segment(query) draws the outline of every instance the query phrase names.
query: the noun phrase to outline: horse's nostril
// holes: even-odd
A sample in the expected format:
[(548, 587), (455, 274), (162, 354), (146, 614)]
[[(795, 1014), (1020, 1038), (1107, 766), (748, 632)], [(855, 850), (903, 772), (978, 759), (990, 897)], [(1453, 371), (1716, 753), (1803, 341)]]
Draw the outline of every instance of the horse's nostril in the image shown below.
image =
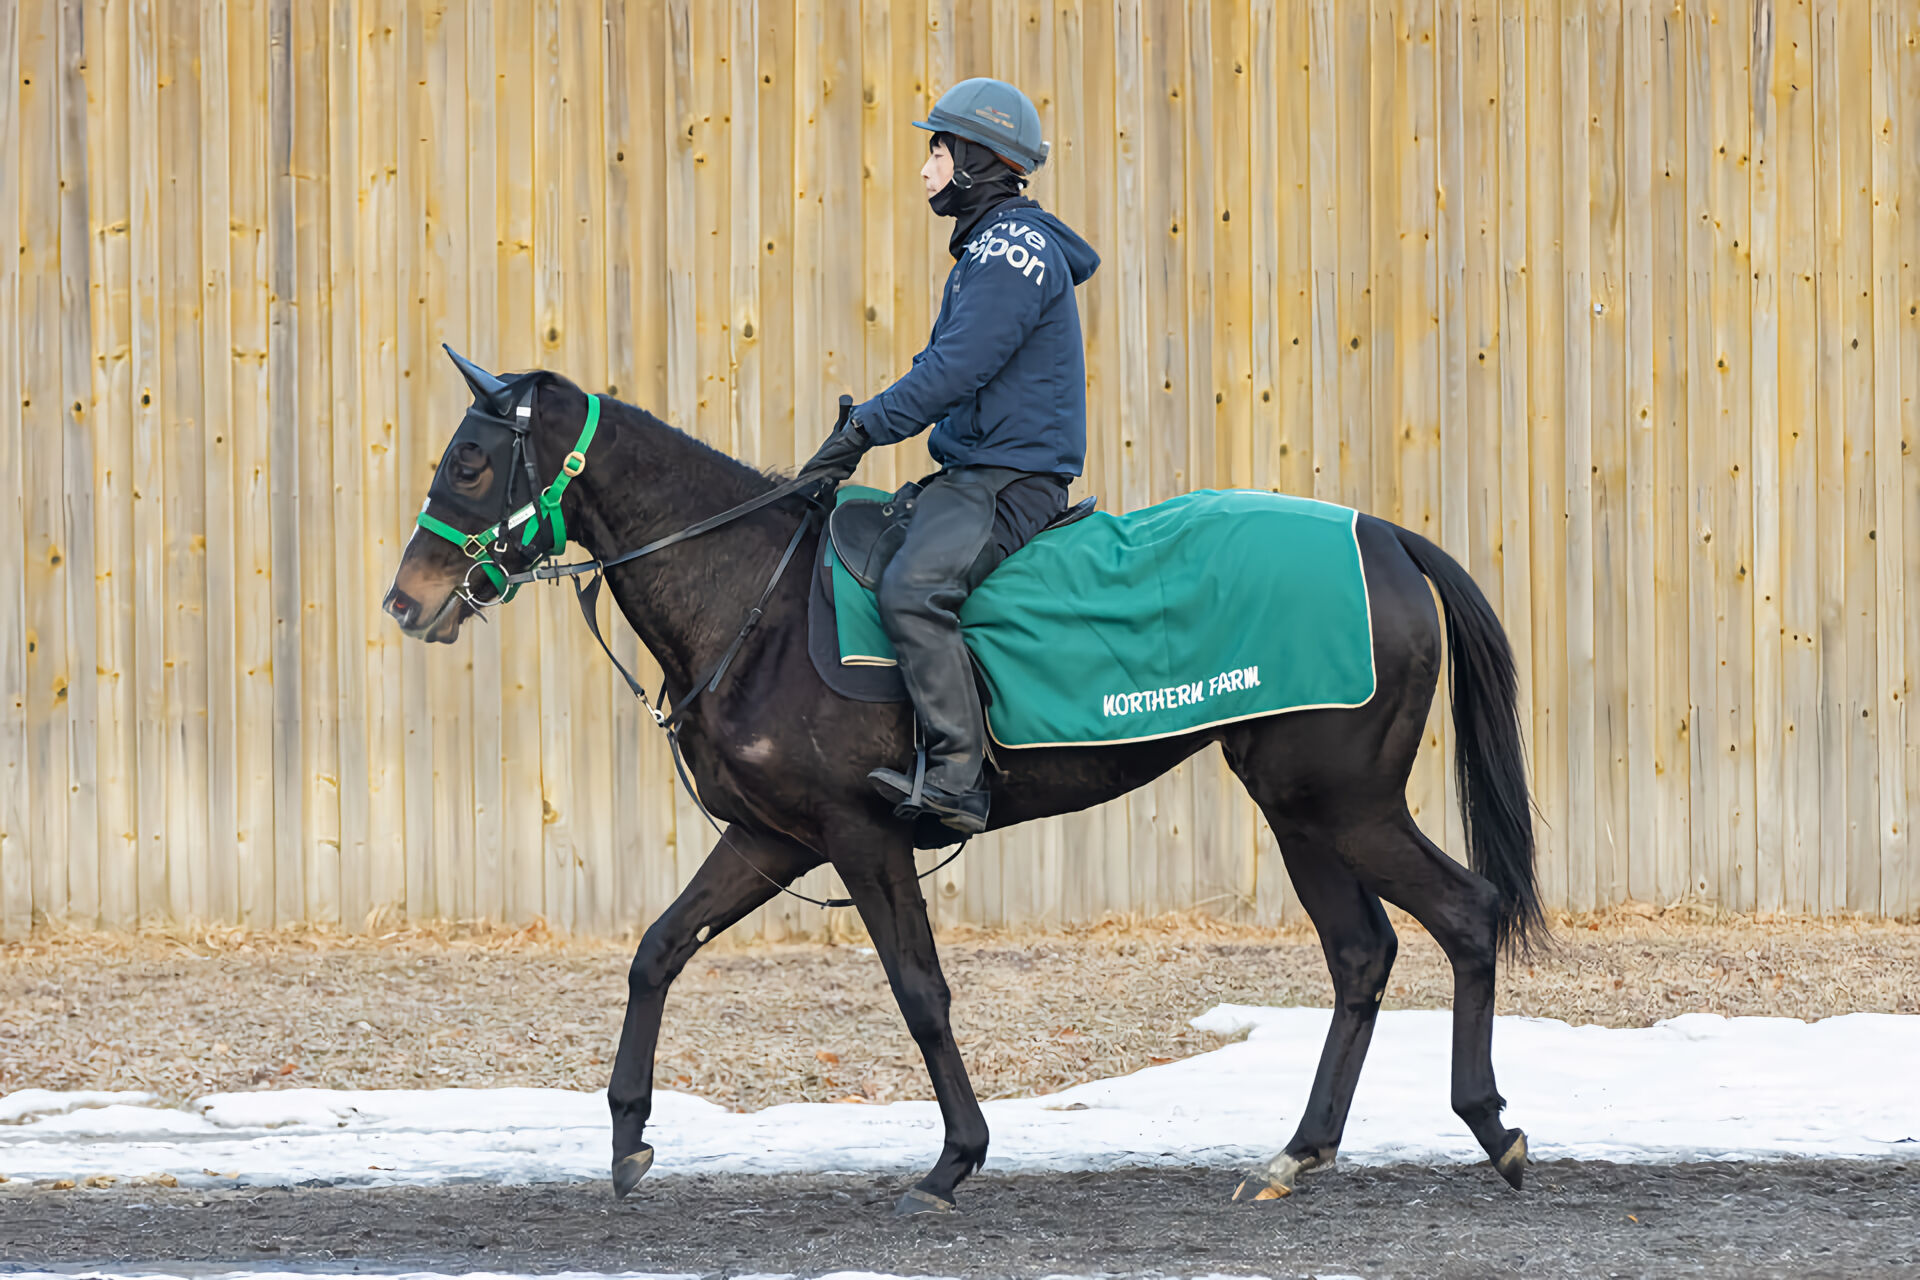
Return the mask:
[(403, 628), (412, 626), (417, 615), (419, 605), (397, 588), (391, 591), (385, 603), (386, 610)]

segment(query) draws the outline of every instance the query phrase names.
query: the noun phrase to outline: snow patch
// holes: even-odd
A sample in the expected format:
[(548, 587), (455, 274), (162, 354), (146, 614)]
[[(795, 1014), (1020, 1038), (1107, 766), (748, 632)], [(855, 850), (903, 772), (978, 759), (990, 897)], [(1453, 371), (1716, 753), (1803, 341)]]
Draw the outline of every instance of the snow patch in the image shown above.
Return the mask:
[[(1920, 1155), (1920, 1095), (1910, 1088), (1911, 1064), (1920, 1060), (1920, 1016), (1853, 1014), (1817, 1022), (1693, 1014), (1641, 1029), (1613, 1029), (1518, 1017), (1496, 1018), (1493, 1050), (1508, 1123), (1526, 1128), (1535, 1158), (1635, 1161)], [(171, 1174), (187, 1185), (512, 1183), (605, 1179), (611, 1151), (604, 1094), (540, 1089), (348, 1091), (300, 1089), (207, 1095), (184, 1109), (161, 1108), (145, 1095), (25, 1091), (0, 1098), (0, 1172), (11, 1180)], [(1164, 1165), (1240, 1166), (1267, 1159), (1287, 1142), (1305, 1102), (1331, 1012), (1220, 1005), (1193, 1021), (1198, 1028), (1246, 1037), (1206, 1054), (1038, 1097), (985, 1103), (993, 1144), (986, 1168), (999, 1172)], [(653, 1177), (695, 1173), (909, 1172), (932, 1162), (942, 1141), (937, 1104), (926, 1100), (867, 1106), (794, 1103), (741, 1114), (687, 1094), (659, 1091), (648, 1136), (659, 1151)], [(1340, 1154), (1347, 1162), (1480, 1161), (1486, 1157), (1450, 1109), (1451, 1013), (1389, 1010), (1380, 1016)]]

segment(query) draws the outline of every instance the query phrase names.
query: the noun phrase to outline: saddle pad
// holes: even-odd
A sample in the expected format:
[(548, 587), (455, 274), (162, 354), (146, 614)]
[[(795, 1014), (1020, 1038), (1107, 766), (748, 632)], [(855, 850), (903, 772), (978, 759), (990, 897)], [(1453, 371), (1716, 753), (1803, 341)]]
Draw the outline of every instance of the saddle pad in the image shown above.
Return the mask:
[[(1353, 509), (1260, 490), (1204, 490), (1120, 516), (1102, 512), (1039, 536), (1001, 564), (961, 607), (962, 633), (989, 690), (987, 720), (994, 743), (1007, 747), (1096, 745), (1145, 740), (1292, 710), (1358, 707), (1372, 698), (1375, 686), (1370, 608)], [(894, 650), (880, 622), (873, 594), (833, 559), (828, 545), (841, 662), (895, 665)], [(843, 485), (839, 499), (873, 496), (880, 491)]]

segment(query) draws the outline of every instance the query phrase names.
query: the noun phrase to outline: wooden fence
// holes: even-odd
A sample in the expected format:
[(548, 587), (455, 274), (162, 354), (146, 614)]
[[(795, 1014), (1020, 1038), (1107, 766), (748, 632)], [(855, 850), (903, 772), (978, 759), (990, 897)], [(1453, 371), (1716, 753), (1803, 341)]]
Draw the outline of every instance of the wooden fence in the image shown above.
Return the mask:
[[(493, 367), (553, 366), (760, 464), (790, 465), (822, 437), (837, 392), (870, 393), (907, 368), (950, 260), (915, 179), (926, 137), (907, 124), (959, 77), (1002, 74), (1035, 97), (1055, 148), (1032, 193), (1089, 236), (1105, 263), (1080, 293), (1089, 351), (1090, 491), (1129, 509), (1199, 486), (1261, 486), (1357, 504), (1438, 539), (1468, 563), (1509, 626), (1521, 663), (1547, 898), (1570, 907), (1695, 895), (1733, 907), (1912, 912), (1920, 886), (1907, 826), (1920, 771), (1910, 584), (1920, 593), (1920, 8), (1909, 1), (1059, 0), (732, 0), (0, 0), (0, 927), (199, 919), (270, 923), (470, 915), (620, 931), (657, 913), (708, 848), (651, 732), (556, 591), (517, 604), (449, 650), (404, 642), (377, 605), (465, 392), (437, 345), (446, 339)], [(1272, 837), (1211, 753), (1119, 804), (981, 841), (929, 888), (939, 919), (999, 923), (1195, 905), (1258, 919), (1292, 911)], [(1439, 714), (1410, 795), (1428, 829), (1457, 850)], [(822, 930), (825, 916), (783, 902), (751, 925), (770, 937)], [(918, 443), (877, 457), (860, 478), (888, 485), (925, 465)]]

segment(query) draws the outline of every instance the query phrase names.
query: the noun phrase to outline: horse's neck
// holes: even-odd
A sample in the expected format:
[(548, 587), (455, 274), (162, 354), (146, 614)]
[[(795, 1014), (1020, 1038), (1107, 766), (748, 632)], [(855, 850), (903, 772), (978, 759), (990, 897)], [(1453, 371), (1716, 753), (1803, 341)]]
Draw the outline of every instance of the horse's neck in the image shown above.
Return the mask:
[[(790, 511), (765, 510), (666, 550), (608, 571), (608, 580), (614, 599), (675, 690), (685, 690), (724, 649), (748, 613), (797, 518)], [(602, 417), (615, 426), (613, 449), (584, 475), (582, 544), (597, 558), (610, 558), (672, 534), (772, 488), (766, 478), (637, 409), (606, 402)]]

